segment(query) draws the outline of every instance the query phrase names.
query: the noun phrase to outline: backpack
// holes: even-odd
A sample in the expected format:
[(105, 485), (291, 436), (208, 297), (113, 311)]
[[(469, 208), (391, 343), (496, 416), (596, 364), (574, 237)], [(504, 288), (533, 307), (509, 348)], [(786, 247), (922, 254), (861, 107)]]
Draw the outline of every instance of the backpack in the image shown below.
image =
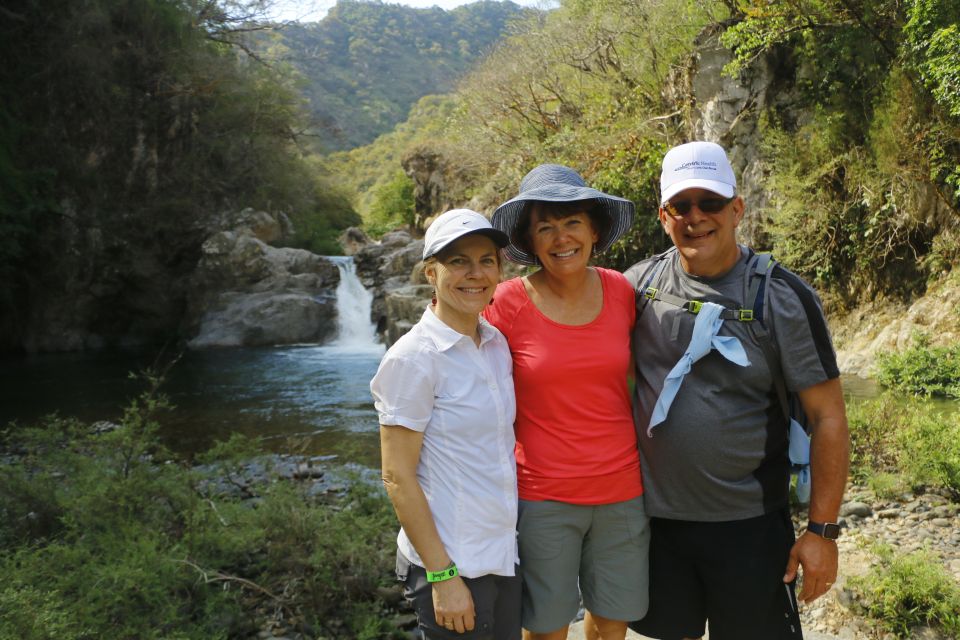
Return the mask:
[[(777, 263), (770, 254), (755, 253), (749, 250), (744, 289), (747, 293), (744, 299), (744, 308), (736, 309), (724, 308), (719, 316), (725, 320), (750, 323), (751, 332), (762, 349), (773, 379), (779, 402), (789, 429), (789, 442), (788, 453), (791, 466), (791, 475), (796, 476), (795, 492), (799, 502), (804, 505), (809, 501), (810, 487), (810, 439), (808, 422), (797, 394), (787, 391), (776, 345), (763, 320), (766, 303), (766, 289)], [(639, 297), (637, 315), (638, 320), (649, 301), (660, 301), (683, 309), (696, 315), (702, 307), (703, 301), (685, 299), (660, 290), (656, 286), (667, 262), (677, 251), (674, 247), (655, 256), (640, 281), (644, 284), (636, 290)]]

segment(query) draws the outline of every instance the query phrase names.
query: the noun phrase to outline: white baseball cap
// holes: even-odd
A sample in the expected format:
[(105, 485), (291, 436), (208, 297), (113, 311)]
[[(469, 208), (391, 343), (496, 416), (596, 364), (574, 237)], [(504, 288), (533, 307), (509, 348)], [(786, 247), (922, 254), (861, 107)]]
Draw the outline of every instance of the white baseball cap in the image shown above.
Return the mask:
[(733, 197), (736, 192), (736, 179), (724, 149), (716, 143), (700, 141), (696, 141), (677, 146), (669, 150), (663, 160), (661, 178), (661, 204), (665, 203), (676, 194), (689, 188), (700, 188), (708, 190), (727, 198)]
[(467, 209), (453, 209), (438, 216), (430, 225), (425, 234), (423, 256), (424, 260), (436, 254), (455, 241), (464, 236), (471, 234), (482, 234), (492, 239), (499, 249), (509, 244), (509, 237), (504, 233), (492, 227), (490, 221), (480, 213)]

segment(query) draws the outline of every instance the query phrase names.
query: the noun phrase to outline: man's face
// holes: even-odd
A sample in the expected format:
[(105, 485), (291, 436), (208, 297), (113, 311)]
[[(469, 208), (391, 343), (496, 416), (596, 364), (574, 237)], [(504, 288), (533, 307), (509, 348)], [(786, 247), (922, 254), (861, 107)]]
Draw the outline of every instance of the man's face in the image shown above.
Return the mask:
[[(741, 254), (736, 242), (736, 229), (742, 217), (744, 206), (742, 198), (738, 196), (728, 199), (705, 189), (693, 188), (682, 191), (671, 198), (668, 204), (659, 208), (659, 216), (661, 223), (679, 251), (684, 270), (693, 275), (712, 277), (723, 274), (735, 265)], [(701, 209), (701, 202), (708, 211)]]

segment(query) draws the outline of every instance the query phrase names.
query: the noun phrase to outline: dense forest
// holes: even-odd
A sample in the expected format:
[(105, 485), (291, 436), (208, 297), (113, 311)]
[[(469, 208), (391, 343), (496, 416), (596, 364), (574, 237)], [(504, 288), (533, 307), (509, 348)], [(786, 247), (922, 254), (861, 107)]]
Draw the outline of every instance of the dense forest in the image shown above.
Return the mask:
[[(84, 2), (20, 0), (1, 8), (0, 45), (5, 61), (0, 78), (0, 349), (57, 350), (164, 341), (177, 337), (184, 304), (182, 284), (197, 263), (201, 243), (223, 213), (252, 207), (290, 218), (295, 233), (282, 242), (322, 253), (336, 253), (339, 230), (361, 222), (374, 236), (403, 223), (417, 227), (444, 206), (467, 205), (487, 211), (513, 193), (522, 174), (541, 161), (575, 166), (593, 185), (635, 200), (641, 213), (631, 233), (602, 259), (620, 268), (663, 247), (665, 239), (653, 222), (660, 157), (670, 145), (696, 137), (714, 138), (731, 149), (744, 183), (750, 215), (745, 239), (777, 256), (814, 283), (839, 310), (881, 295), (911, 298), (960, 259), (960, 5), (950, 0), (804, 0), (790, 3), (753, 0), (565, 0), (551, 11), (520, 10), (511, 3), (481, 2), (448, 12), (342, 0), (320, 24), (279, 26), (265, 22), (270, 0), (91, 0)], [(385, 131), (369, 145), (326, 155), (322, 152), (354, 145)], [(424, 196), (424, 179), (440, 193)]]
[(378, 3), (341, 2), (321, 25), (281, 27), (267, 22), (271, 0), (92, 0), (84, 3), (25, 0), (0, 7), (0, 50), (6, 63), (0, 71), (0, 349), (57, 350), (164, 341), (176, 335), (184, 305), (183, 284), (197, 263), (201, 243), (224, 213), (250, 207), (289, 217), (295, 234), (284, 242), (322, 253), (339, 253), (335, 238), (342, 228), (361, 223), (346, 192), (311, 151), (369, 139), (404, 117), (410, 104), (425, 93), (445, 90), (503, 30), (506, 19), (520, 11), (516, 5), (484, 2), (452, 12), (412, 9)]
[[(948, 272), (960, 258), (960, 4), (949, 0), (805, 0), (801, 2), (716, 1), (565, 0), (559, 9), (527, 19), (449, 95), (417, 106), (408, 124), (368, 147), (339, 158), (361, 191), (370, 189), (358, 206), (367, 218), (382, 226), (382, 205), (405, 193), (404, 176), (379, 168), (375, 184), (368, 168), (384, 161), (433, 154), (441, 171), (450, 175), (451, 199), (487, 208), (510, 196), (524, 173), (539, 162), (561, 162), (577, 167), (592, 184), (635, 200), (641, 214), (632, 232), (605, 260), (619, 268), (662, 247), (665, 240), (654, 221), (660, 157), (669, 146), (699, 136), (711, 136), (731, 148), (746, 144), (749, 158), (741, 158), (742, 169), (760, 188), (747, 205), (756, 224), (746, 239), (775, 254), (822, 289), (841, 310), (878, 295), (909, 297), (922, 293), (927, 280)], [(699, 104), (698, 86), (719, 85), (718, 104)], [(720, 131), (706, 132), (704, 111), (717, 109)], [(715, 69), (700, 66), (718, 54), (725, 63)], [(763, 79), (764, 93), (749, 94)]]
[(304, 157), (295, 134), (302, 128), (301, 98), (288, 79), (245, 53), (241, 40), (267, 6), (260, 0), (221, 3), (202, 0), (94, 0), (83, 2), (25, 0), (3, 5), (0, 47), (5, 63), (0, 73), (0, 344), (11, 349), (30, 341), (32, 328), (45, 327), (52, 340), (33, 345), (39, 350), (93, 347), (109, 343), (165, 340), (175, 333), (183, 307), (182, 282), (196, 264), (205, 224), (222, 211), (250, 207), (287, 212), (296, 220), (310, 216), (326, 226), (344, 227), (359, 221), (349, 204)]
[(293, 23), (256, 40), (265, 55), (287, 62), (303, 77), (299, 87), (309, 101), (309, 112), (315, 127), (323, 131), (321, 149), (348, 149), (372, 142), (378, 136), (388, 132), (405, 119), (412, 104), (425, 95), (448, 92), (472, 65), (504, 35), (509, 21), (524, 14), (519, 6), (511, 2), (479, 1), (447, 11), (438, 8), (414, 9), (399, 5), (340, 0), (321, 22), (303, 24)]

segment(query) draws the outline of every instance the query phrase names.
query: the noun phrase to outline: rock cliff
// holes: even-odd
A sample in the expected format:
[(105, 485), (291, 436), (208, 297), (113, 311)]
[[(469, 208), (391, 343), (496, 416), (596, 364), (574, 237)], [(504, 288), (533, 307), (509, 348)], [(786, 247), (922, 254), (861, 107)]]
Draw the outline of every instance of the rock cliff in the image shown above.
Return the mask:
[(960, 272), (955, 272), (930, 285), (924, 295), (906, 303), (887, 300), (877, 300), (861, 306), (847, 316), (830, 318), (838, 355), (838, 362), (842, 371), (864, 377), (872, 377), (875, 360), (879, 354), (900, 351), (911, 346), (915, 333), (923, 333), (929, 336), (933, 346), (946, 346), (960, 343), (960, 304), (956, 303), (960, 295)]
[(323, 341), (335, 335), (337, 314), (335, 291), (339, 278), (339, 270), (329, 260), (301, 249), (271, 247), (268, 243), (279, 240), (289, 232), (289, 222), (283, 217), (247, 209), (221, 220), (217, 226), (228, 229), (216, 231), (201, 245), (201, 257), (187, 287), (187, 308), (180, 330), (190, 348), (268, 345)]
[(101, 227), (96, 220), (65, 207), (67, 213), (59, 226), (45, 234), (49, 264), (35, 276), (24, 313), (22, 334), (5, 339), (3, 348), (38, 352), (130, 347), (184, 340), (190, 348), (316, 342), (331, 338), (336, 329), (335, 289), (340, 277), (337, 267), (326, 259), (302, 250), (269, 246), (293, 234), (288, 218), (250, 209), (222, 213), (194, 226), (140, 227), (132, 223), (124, 227)]
[(718, 143), (726, 149), (738, 179), (738, 192), (746, 201), (747, 211), (739, 230), (740, 239), (748, 245), (764, 248), (770, 245), (763, 229), (769, 224), (768, 206), (769, 199), (765, 185), (767, 170), (762, 159), (759, 119), (764, 112), (773, 111), (786, 120), (795, 122), (803, 116), (791, 106), (798, 103), (794, 80), (802, 71), (795, 61), (779, 51), (760, 56), (736, 77), (725, 75), (722, 69), (733, 60), (732, 53), (718, 42), (725, 24), (708, 26), (696, 39), (694, 51), (673, 75), (663, 93), (680, 114), (681, 126), (691, 140), (706, 140)]
[(203, 228), (172, 219), (162, 219), (149, 227), (129, 217), (103, 219), (94, 213), (78, 210), (68, 201), (62, 201), (60, 217), (43, 220), (34, 264), (28, 266), (24, 296), (18, 303), (19, 318), (4, 318), (0, 349), (33, 352), (66, 351), (112, 347), (127, 347), (166, 342), (175, 337), (184, 309), (186, 283), (199, 257), (199, 249), (205, 233)]
[(424, 147), (418, 147), (407, 153), (401, 163), (404, 171), (414, 184), (414, 228), (420, 232), (424, 231), (430, 220), (435, 216), (450, 209), (462, 206), (468, 186), (474, 178), (462, 164), (448, 158), (442, 152)]

